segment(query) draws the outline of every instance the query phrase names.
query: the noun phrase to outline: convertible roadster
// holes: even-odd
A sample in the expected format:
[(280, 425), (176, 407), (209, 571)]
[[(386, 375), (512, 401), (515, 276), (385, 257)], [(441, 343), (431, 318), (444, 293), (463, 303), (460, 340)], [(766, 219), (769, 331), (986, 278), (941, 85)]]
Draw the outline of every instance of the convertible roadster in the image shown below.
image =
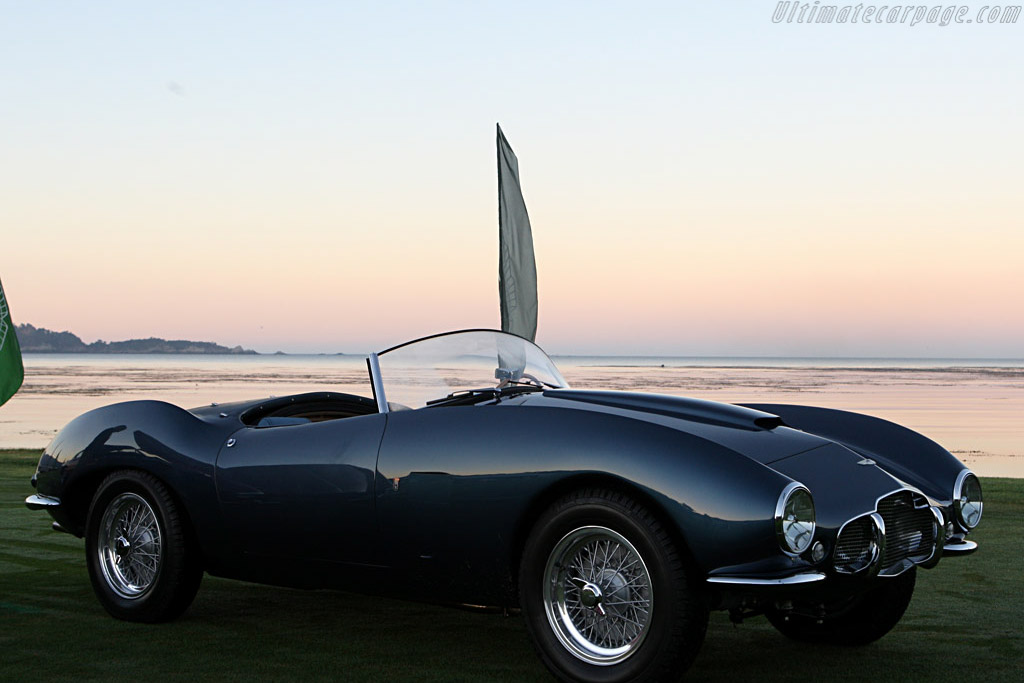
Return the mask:
[(89, 575), (100, 602), (116, 618), (147, 623), (173, 619), (189, 607), (204, 573), (286, 586), (342, 588), (444, 602), (520, 608), (540, 658), (561, 679), (588, 681), (654, 680), (677, 677), (691, 664), (704, 639), (709, 610), (728, 610), (735, 621), (762, 614), (790, 639), (855, 646), (879, 639), (898, 623), (913, 595), (916, 570), (934, 568), (943, 556), (970, 554), (977, 545), (964, 537), (978, 525), (983, 508), (979, 479), (947, 451), (923, 436), (888, 421), (849, 412), (792, 405), (733, 405), (653, 394), (571, 390), (544, 351), (522, 338), (485, 329), (433, 335), (368, 357), (371, 397), (319, 392), (184, 410), (160, 401), (132, 401), (89, 411), (66, 426), (42, 454), (26, 505), (51, 513), (55, 528), (84, 538)]

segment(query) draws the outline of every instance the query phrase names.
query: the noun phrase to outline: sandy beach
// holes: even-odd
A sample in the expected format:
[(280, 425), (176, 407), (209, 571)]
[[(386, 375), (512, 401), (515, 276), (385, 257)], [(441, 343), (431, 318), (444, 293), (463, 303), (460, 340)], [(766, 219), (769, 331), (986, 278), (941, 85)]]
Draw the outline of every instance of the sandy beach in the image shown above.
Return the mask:
[[(564, 375), (573, 387), (655, 392), (729, 402), (801, 403), (863, 412), (903, 424), (941, 443), (982, 476), (1024, 477), (1024, 369), (1019, 363), (1009, 367), (929, 366), (916, 362), (903, 367), (848, 363), (837, 366), (734, 365), (725, 360), (716, 365), (615, 363), (615, 359), (555, 358)], [(43, 448), (65, 423), (86, 410), (122, 400), (151, 399), (167, 401), (184, 407), (308, 391), (328, 390), (370, 395), (363, 358), (355, 356), (142, 356), (55, 354), (25, 354), (26, 377), (22, 390), (0, 409), (0, 448)]]

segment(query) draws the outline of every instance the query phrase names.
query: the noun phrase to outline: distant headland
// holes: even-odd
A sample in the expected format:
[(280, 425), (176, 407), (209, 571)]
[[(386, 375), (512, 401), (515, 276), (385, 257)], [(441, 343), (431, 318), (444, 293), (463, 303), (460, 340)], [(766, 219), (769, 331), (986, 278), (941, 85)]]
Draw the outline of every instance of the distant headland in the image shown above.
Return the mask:
[(18, 324), (16, 328), (17, 337), (22, 352), (37, 353), (100, 353), (147, 354), (214, 354), (257, 355), (257, 352), (237, 346), (231, 348), (210, 342), (153, 338), (108, 342), (101, 340), (86, 345), (77, 335), (67, 331), (57, 332), (27, 324)]

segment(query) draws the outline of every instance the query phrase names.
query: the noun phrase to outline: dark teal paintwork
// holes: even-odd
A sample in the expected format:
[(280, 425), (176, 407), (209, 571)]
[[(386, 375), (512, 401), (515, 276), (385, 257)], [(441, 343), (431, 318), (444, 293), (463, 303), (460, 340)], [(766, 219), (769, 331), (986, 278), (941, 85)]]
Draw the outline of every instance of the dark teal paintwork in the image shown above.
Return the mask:
[[(664, 519), (697, 570), (705, 575), (785, 576), (807, 570), (829, 571), (829, 558), (816, 565), (806, 557), (789, 557), (779, 550), (773, 518), (780, 493), (793, 480), (804, 483), (814, 496), (819, 524), (816, 538), (830, 544), (844, 520), (871, 510), (878, 498), (909, 483), (948, 507), (953, 484), (963, 465), (935, 443), (895, 425), (853, 414), (789, 406), (735, 406), (656, 395), (555, 390), (472, 404), (378, 414), (371, 398), (325, 392), (188, 410), (152, 400), (123, 403), (88, 412), (62, 429), (41, 459), (35, 483), (39, 493), (62, 500), (52, 516), (64, 527), (81, 536), (92, 492), (107, 473), (124, 467), (149, 471), (166, 483), (186, 511), (210, 573), (280, 584), (374, 590), (435, 600), (513, 605), (519, 554), (537, 516), (556, 497), (575, 487), (598, 486), (624, 489)], [(306, 405), (337, 406), (351, 416), (327, 421), (269, 420), (281, 426), (257, 426), (261, 418), (279, 416)], [(879, 466), (858, 464), (868, 454)]]

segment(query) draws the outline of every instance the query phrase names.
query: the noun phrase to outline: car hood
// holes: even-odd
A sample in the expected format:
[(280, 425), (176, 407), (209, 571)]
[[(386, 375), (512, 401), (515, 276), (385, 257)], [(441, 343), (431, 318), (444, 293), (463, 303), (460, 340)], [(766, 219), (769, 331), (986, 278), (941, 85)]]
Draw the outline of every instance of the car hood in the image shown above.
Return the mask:
[(821, 436), (788, 427), (777, 415), (751, 408), (696, 399), (627, 392), (552, 390), (544, 392), (542, 399), (550, 404), (603, 412), (664, 425), (726, 447), (785, 476), (805, 484), (814, 496), (820, 523), (828, 527), (836, 528), (851, 517), (873, 510), (877, 499), (904, 486), (899, 481), (874, 463), (844, 445)]
[(819, 495), (815, 500), (819, 524), (837, 528), (847, 519), (876, 510), (876, 501), (883, 496), (906, 487), (903, 483), (868, 459), (837, 443), (832, 443), (823, 447), (791, 456), (775, 462), (770, 467), (804, 484), (812, 493), (828, 491), (827, 499)]
[(547, 391), (528, 402), (533, 405), (542, 402), (549, 405), (603, 412), (646, 421), (670, 427), (725, 446), (758, 462), (767, 465), (787, 457), (832, 443), (827, 439), (787, 427), (779, 417), (770, 413), (740, 406), (698, 399), (643, 393), (607, 391), (590, 391), (560, 389)]

